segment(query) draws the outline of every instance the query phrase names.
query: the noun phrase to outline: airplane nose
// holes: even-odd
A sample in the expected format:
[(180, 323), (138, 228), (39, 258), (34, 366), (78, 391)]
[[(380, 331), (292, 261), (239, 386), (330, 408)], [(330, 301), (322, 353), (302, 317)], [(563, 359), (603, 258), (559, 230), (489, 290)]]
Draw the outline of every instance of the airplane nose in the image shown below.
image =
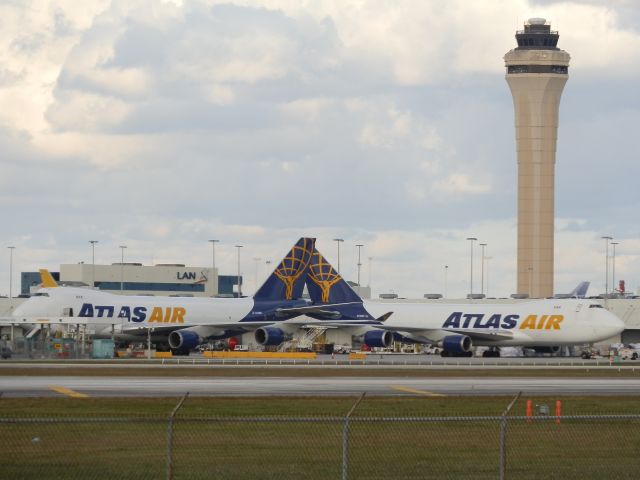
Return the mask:
[(608, 335), (612, 337), (619, 334), (625, 329), (625, 325), (623, 321), (614, 314), (610, 312), (607, 312), (607, 317), (606, 321), (607, 329), (610, 335)]

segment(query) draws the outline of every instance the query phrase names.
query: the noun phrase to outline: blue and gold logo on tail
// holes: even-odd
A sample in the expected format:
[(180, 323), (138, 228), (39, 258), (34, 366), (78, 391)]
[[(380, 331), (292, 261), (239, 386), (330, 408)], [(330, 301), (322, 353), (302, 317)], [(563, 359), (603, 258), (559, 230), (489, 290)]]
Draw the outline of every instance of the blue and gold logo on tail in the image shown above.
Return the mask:
[(293, 298), (293, 287), (296, 282), (306, 270), (309, 264), (314, 248), (314, 243), (313, 239), (306, 238), (302, 238), (291, 250), (287, 256), (283, 259), (274, 272), (274, 275), (282, 281), (285, 285), (285, 299), (290, 300)]
[(321, 301), (324, 303), (328, 303), (332, 286), (341, 281), (342, 278), (333, 268), (320, 253), (316, 250), (313, 254), (308, 274), (308, 278), (320, 288), (321, 292)]
[(254, 299), (260, 301), (274, 301), (291, 300), (301, 298), (306, 278), (306, 274), (315, 246), (315, 239), (303, 237), (299, 239), (258, 291), (254, 294)]

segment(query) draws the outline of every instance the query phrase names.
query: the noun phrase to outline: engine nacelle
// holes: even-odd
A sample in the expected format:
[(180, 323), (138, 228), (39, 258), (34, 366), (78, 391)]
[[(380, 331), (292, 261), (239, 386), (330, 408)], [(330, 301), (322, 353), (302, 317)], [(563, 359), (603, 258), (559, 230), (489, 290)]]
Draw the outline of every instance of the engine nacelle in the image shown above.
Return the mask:
[(168, 337), (168, 341), (169, 345), (172, 349), (181, 350), (183, 349), (188, 350), (195, 348), (202, 343), (204, 343), (204, 339), (202, 339), (198, 333), (192, 331), (186, 330), (175, 330), (170, 333)]
[(393, 342), (393, 333), (389, 331), (381, 330), (371, 330), (367, 332), (363, 336), (364, 343), (370, 347), (380, 347), (387, 348), (391, 346)]
[(257, 343), (264, 346), (269, 346), (278, 345), (287, 340), (289, 340), (293, 337), (289, 334), (285, 333), (282, 329), (278, 328), (270, 327), (261, 327), (256, 330), (254, 336)]
[(459, 354), (463, 353), (467, 353), (471, 351), (472, 346), (472, 342), (471, 338), (465, 335), (449, 335), (451, 336), (444, 337), (441, 342), (441, 347), (446, 351)]
[(560, 353), (561, 347), (559, 346), (535, 346), (531, 347), (536, 353), (541, 354), (548, 354), (555, 355), (559, 353)]

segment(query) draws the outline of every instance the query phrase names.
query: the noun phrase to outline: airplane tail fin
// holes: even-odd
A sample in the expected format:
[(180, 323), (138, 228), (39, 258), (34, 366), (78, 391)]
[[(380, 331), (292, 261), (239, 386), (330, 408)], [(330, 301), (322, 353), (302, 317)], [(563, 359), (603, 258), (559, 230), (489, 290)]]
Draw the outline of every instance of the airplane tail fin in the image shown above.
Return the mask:
[(41, 276), (42, 286), (46, 288), (51, 288), (58, 287), (57, 283), (53, 277), (47, 269), (40, 269), (39, 271)]
[(330, 303), (333, 304), (337, 303), (362, 302), (362, 299), (358, 295), (323, 256), (321, 253), (314, 249), (307, 277), (306, 285), (311, 299), (314, 304)]
[(262, 301), (273, 300), (290, 300), (300, 298), (303, 292), (307, 272), (315, 246), (315, 238), (311, 238), (301, 237), (279, 264), (256, 293), (253, 299)]
[(576, 287), (569, 295), (572, 298), (585, 298), (586, 295), (590, 285), (590, 281), (584, 281), (579, 283)]

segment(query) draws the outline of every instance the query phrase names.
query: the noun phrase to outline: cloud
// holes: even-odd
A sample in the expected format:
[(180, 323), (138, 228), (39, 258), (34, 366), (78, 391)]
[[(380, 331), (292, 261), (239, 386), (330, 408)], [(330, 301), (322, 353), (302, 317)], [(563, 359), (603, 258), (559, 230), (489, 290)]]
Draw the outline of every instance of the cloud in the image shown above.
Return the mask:
[[(515, 46), (514, 33), (528, 16), (546, 16), (561, 33), (560, 46), (572, 54), (571, 75), (562, 99), (556, 177), (558, 288), (568, 291), (600, 267), (598, 238), (605, 232), (623, 240), (620, 267), (631, 286), (639, 284), (638, 271), (637, 179), (640, 171), (634, 155), (640, 148), (633, 126), (638, 124), (639, 31), (640, 9), (632, 2), (487, 2), (392, 2), (260, 0), (187, 2), (34, 0), (0, 5), (0, 149), (3, 161), (0, 214), (12, 220), (2, 236), (4, 244), (18, 244), (22, 269), (85, 259), (88, 238), (99, 238), (103, 262), (119, 256), (117, 245), (125, 242), (132, 257), (208, 265), (208, 237), (245, 244), (247, 257), (273, 258), (303, 234), (317, 235), (331, 252), (335, 236), (365, 243), (372, 259), (374, 290), (396, 289), (412, 296), (443, 289), (443, 262), (448, 262), (451, 292), (466, 293), (466, 236), (481, 235), (491, 244), (495, 291), (505, 295), (514, 290), (516, 163), (511, 96), (504, 80), (503, 54)], [(221, 266), (234, 272), (234, 249), (221, 247)], [(352, 244), (350, 262), (344, 264), (351, 278), (355, 275)]]

